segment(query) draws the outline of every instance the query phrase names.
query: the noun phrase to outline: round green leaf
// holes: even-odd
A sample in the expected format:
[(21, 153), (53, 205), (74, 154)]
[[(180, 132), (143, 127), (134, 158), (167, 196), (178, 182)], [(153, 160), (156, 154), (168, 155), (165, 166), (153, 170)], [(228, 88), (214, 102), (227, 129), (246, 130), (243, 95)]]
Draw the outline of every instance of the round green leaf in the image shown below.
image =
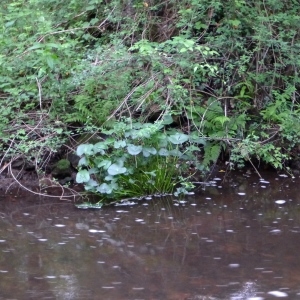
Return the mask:
[(94, 153), (98, 153), (105, 154), (105, 152), (106, 151), (103, 151), (107, 149), (107, 145), (106, 144), (102, 142), (99, 142), (95, 144), (94, 147)]
[(165, 114), (162, 121), (162, 124), (167, 125), (172, 124), (174, 121), (171, 115), (169, 114)]
[(85, 190), (90, 191), (88, 190), (92, 190), (99, 185), (98, 182), (94, 181), (96, 180), (91, 179), (86, 183), (85, 184)]
[(86, 157), (83, 157), (79, 160), (78, 165), (79, 166), (87, 166), (88, 164)]
[(114, 143), (114, 147), (115, 149), (124, 148), (126, 145), (126, 141), (122, 140), (120, 141), (115, 141)]
[(103, 167), (104, 169), (108, 169), (109, 167), (112, 163), (110, 160), (105, 160), (105, 159), (103, 160), (99, 163), (98, 163), (97, 167), (99, 168)]
[(163, 148), (166, 147), (167, 147), (168, 143), (168, 141), (165, 134), (164, 134), (159, 137), (158, 146)]
[(185, 134), (180, 133), (176, 133), (176, 134), (169, 136), (168, 139), (171, 143), (176, 145), (181, 144), (189, 140), (189, 136)]
[(113, 189), (110, 185), (106, 183), (102, 183), (97, 189), (97, 191), (103, 194), (112, 194), (110, 193), (114, 190)]
[(94, 145), (90, 144), (82, 144), (78, 146), (77, 149), (76, 153), (78, 156), (82, 156), (83, 154), (87, 155), (91, 155), (94, 154)]
[(206, 141), (205, 139), (194, 134), (193, 134), (191, 135), (190, 136), (190, 141), (193, 143), (199, 144), (206, 145)]
[(127, 169), (126, 168), (121, 166), (117, 164), (112, 164), (108, 169), (108, 171), (107, 169), (109, 175), (114, 175), (112, 176), (125, 173)]
[(99, 172), (98, 168), (91, 168), (90, 170), (89, 168), (89, 173), (90, 175), (99, 173)]
[(145, 157), (149, 157), (151, 154), (154, 155), (158, 152), (157, 151), (154, 147), (144, 147), (143, 150), (143, 156)]
[(169, 156), (169, 151), (167, 149), (163, 148), (161, 148), (158, 153), (160, 156)]
[(127, 146), (127, 150), (129, 154), (133, 155), (137, 155), (142, 151), (143, 147), (141, 146), (136, 146), (132, 144), (130, 144)]
[(99, 185), (98, 182), (93, 179), (90, 179), (86, 184), (86, 185), (93, 186), (94, 187)]
[(81, 170), (77, 173), (76, 178), (76, 182), (79, 183), (84, 183), (89, 181), (90, 179), (90, 175), (88, 171), (89, 170)]
[(104, 180), (107, 181), (111, 181), (115, 179), (115, 177), (111, 175), (106, 175), (108, 176), (105, 176)]
[(169, 150), (169, 155), (176, 156), (177, 157), (181, 157), (183, 155), (182, 152), (181, 153), (178, 149), (174, 149), (170, 151)]

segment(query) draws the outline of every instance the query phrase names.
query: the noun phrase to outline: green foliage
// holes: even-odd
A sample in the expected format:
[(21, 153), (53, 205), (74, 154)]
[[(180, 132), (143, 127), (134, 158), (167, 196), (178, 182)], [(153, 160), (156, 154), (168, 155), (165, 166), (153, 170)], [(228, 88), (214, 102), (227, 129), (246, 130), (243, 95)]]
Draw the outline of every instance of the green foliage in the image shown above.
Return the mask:
[[(57, 151), (77, 129), (93, 133), (103, 126), (109, 127), (125, 117), (145, 122), (164, 120), (165, 116), (171, 116), (188, 134), (195, 133), (199, 137), (210, 141), (201, 149), (203, 157), (201, 165), (206, 167), (215, 162), (222, 150), (233, 155), (232, 162), (256, 157), (278, 168), (284, 166), (288, 157), (298, 157), (299, 127), (299, 78), (300, 58), (299, 36), (300, 4), (296, 1), (259, 0), (255, 1), (186, 0), (160, 1), (75, 0), (71, 1), (45, 0), (2, 0), (0, 10), (0, 135), (2, 156), (12, 157), (21, 156), (38, 160), (47, 153)], [(148, 149), (142, 148), (150, 157), (155, 156), (152, 152)], [(251, 148), (244, 157), (244, 145)]]
[(233, 148), (231, 156), (231, 163), (239, 167), (243, 167), (245, 161), (249, 161), (252, 163), (251, 159), (254, 158), (259, 161), (261, 160), (277, 169), (284, 169), (284, 164), (288, 157), (286, 154), (282, 153), (281, 148), (269, 143), (258, 142), (259, 136), (252, 135), (247, 137), (241, 142), (237, 143), (236, 147)]
[(87, 191), (101, 195), (101, 201), (115, 201), (123, 198), (144, 196), (148, 195), (172, 193), (175, 188), (180, 188), (180, 193), (187, 190), (179, 186), (188, 180), (188, 176), (183, 177), (184, 172), (188, 172), (183, 167), (179, 167), (180, 162), (190, 159), (192, 150), (187, 150), (184, 154), (180, 151), (183, 144), (196, 145), (203, 144), (204, 140), (198, 140), (183, 133), (171, 131), (162, 131), (163, 126), (162, 123), (143, 123), (120, 122), (115, 124), (114, 128), (104, 132), (110, 136), (106, 139), (95, 144), (82, 144), (77, 147), (77, 155), (82, 156), (79, 162), (80, 170), (77, 175), (76, 181), (84, 184)]
[(207, 143), (204, 148), (204, 157), (203, 162), (202, 162), (204, 166), (208, 166), (211, 162), (213, 163), (217, 162), (218, 159), (221, 152), (222, 146), (222, 145), (223, 144), (214, 142), (215, 143)]

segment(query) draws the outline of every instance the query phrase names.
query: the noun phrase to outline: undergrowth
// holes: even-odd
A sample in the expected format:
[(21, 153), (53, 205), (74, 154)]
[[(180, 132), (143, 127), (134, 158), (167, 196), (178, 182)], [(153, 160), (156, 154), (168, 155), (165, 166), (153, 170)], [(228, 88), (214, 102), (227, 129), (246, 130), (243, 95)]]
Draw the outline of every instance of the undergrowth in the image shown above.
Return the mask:
[(125, 120), (116, 124), (111, 130), (104, 130), (108, 137), (94, 144), (82, 144), (78, 146), (77, 153), (81, 158), (79, 162), (80, 171), (77, 174), (76, 181), (79, 183), (84, 183), (85, 190), (99, 195), (99, 202), (104, 203), (124, 198), (140, 197), (152, 195), (161, 195), (173, 193), (179, 194), (188, 193), (188, 185), (184, 183), (188, 182), (192, 176), (189, 171), (189, 164), (193, 164), (201, 169), (201, 165), (194, 154), (195, 150), (199, 150), (206, 141), (193, 135), (184, 134), (173, 130), (164, 130), (164, 122), (150, 123), (142, 123)]
[(46, 1), (3, 0), (0, 7), (0, 93), (1, 105), (0, 109), (1, 171), (13, 160), (21, 158), (35, 165), (37, 170), (43, 171), (48, 161), (63, 147), (72, 152), (82, 140), (75, 136), (87, 132), (92, 135), (107, 128), (111, 128), (124, 117), (147, 124), (169, 118), (169, 125), (188, 136), (192, 134), (205, 139), (206, 143), (197, 153), (202, 170), (206, 169), (217, 161), (222, 153), (230, 168), (241, 167), (248, 161), (255, 164), (263, 162), (277, 169), (289, 170), (290, 160), (299, 160), (299, 65), (299, 15), (300, 5), (298, 1), (279, 2), (275, 0), (243, 1), (174, 0), (159, 2), (154, 0), (144, 1), (113, 1), (92, 0), (64, 2), (56, 0)]

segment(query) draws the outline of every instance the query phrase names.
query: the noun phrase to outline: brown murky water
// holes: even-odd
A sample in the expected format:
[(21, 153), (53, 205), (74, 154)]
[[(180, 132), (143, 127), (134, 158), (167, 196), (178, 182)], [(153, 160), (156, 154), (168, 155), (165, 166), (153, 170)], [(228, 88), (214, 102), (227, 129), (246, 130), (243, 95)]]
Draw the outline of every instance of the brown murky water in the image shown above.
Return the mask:
[(224, 181), (221, 172), (219, 176), (196, 195), (186, 197), (182, 202), (175, 199), (157, 199), (141, 202), (137, 205), (129, 207), (113, 207), (100, 210), (81, 210), (74, 207), (72, 203), (37, 198), (31, 195), (24, 199), (0, 197), (0, 299), (115, 299), (168, 299), (172, 300), (197, 299), (273, 299), (277, 298), (300, 299), (300, 196), (298, 191), (300, 180), (265, 173), (263, 182), (257, 176), (247, 177), (241, 173), (234, 174)]

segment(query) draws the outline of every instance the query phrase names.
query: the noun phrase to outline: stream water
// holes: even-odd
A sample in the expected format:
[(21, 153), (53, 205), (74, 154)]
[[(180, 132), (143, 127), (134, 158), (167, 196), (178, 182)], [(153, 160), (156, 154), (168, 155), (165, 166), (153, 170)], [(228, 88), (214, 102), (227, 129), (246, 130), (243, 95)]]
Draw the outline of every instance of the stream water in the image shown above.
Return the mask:
[(102, 299), (123, 300), (158, 299), (183, 300), (216, 299), (251, 300), (285, 298), (300, 299), (300, 213), (299, 178), (294, 179), (274, 174), (263, 174), (264, 180), (260, 180), (257, 176), (240, 173), (231, 174), (228, 178), (221, 173), (205, 186), (200, 187), (197, 193), (179, 200), (175, 198), (154, 198), (131, 206), (109, 207), (99, 210), (82, 210), (75, 207), (74, 203), (26, 195), (6, 195), (0, 197), (0, 299)]

